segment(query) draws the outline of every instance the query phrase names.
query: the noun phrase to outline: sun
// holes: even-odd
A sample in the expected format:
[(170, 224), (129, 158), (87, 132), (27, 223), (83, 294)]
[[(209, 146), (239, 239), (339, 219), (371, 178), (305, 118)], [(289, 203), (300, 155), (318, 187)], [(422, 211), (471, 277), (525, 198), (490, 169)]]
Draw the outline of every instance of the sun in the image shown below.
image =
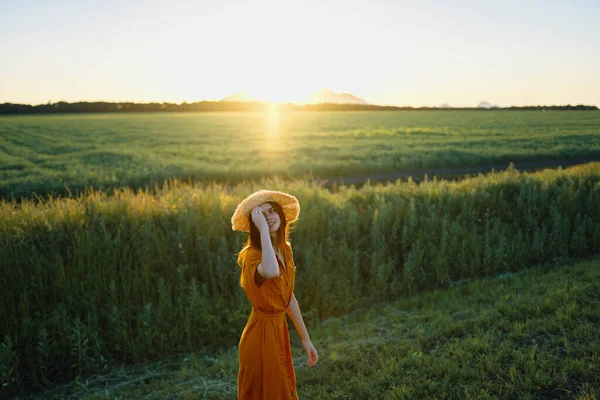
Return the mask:
[(310, 85), (303, 82), (294, 81), (292, 77), (289, 77), (284, 80), (280, 79), (269, 79), (266, 77), (259, 83), (255, 84), (253, 89), (248, 91), (254, 98), (260, 101), (275, 103), (292, 103), (301, 104), (305, 103), (310, 93)]
[(291, 95), (284, 90), (280, 90), (276, 88), (266, 88), (258, 91), (254, 96), (258, 100), (267, 102), (276, 103), (297, 103), (299, 99), (293, 97), (299, 97)]

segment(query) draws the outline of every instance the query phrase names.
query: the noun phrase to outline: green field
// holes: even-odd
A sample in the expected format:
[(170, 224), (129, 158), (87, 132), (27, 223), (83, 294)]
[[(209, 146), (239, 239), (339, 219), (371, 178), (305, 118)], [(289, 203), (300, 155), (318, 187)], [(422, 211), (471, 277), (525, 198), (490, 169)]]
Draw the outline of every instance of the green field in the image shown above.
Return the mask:
[[(240, 200), (262, 187), (292, 193), (301, 201), (302, 213), (291, 238), (298, 270), (296, 293), (310, 330), (323, 354), (320, 370), (304, 370), (296, 347), (301, 398), (428, 398), (597, 398), (600, 392), (598, 377), (598, 261), (541, 275), (532, 271), (517, 279), (530, 266), (566, 264), (599, 253), (600, 244), (600, 162), (530, 174), (510, 169), (458, 181), (393, 182), (387, 185), (343, 186), (332, 192), (305, 177), (327, 177), (525, 160), (572, 159), (600, 156), (600, 112), (415, 111), (406, 112), (232, 113), (55, 115), (0, 118), (0, 287), (0, 397), (68, 385), (48, 395), (58, 399), (69, 393), (89, 394), (88, 398), (234, 398), (236, 355), (231, 343), (237, 343), (250, 307), (239, 285), (235, 258), (246, 235), (231, 231), (230, 218)], [(91, 186), (102, 188), (60, 198), (26, 199), (32, 193), (66, 192), (65, 185), (73, 191)], [(188, 361), (165, 365), (175, 354), (187, 354)], [(195, 182), (167, 181), (171, 177), (192, 178)], [(20, 203), (1, 199), (10, 196), (24, 197)], [(152, 191), (131, 190), (153, 183)], [(498, 292), (487, 282), (500, 282)], [(111, 186), (130, 186), (111, 192)]]
[(44, 194), (52, 192), (66, 193), (65, 186), (74, 191), (91, 186), (105, 189), (115, 185), (136, 187), (151, 186), (172, 177), (235, 182), (275, 175), (298, 178), (309, 175), (325, 178), (380, 172), (412, 170), (427, 167), (450, 167), (514, 161), (600, 156), (600, 112), (574, 111), (404, 111), (390, 112), (185, 113), (171, 114), (148, 113), (24, 116), (0, 116), (0, 197), (28, 195), (33, 192)]
[[(594, 400), (600, 397), (600, 309), (598, 302), (600, 287), (600, 259), (590, 261), (556, 266), (546, 265), (515, 273), (472, 282), (392, 302), (374, 304), (356, 309), (350, 313), (309, 326), (312, 340), (319, 352), (320, 362), (314, 369), (307, 368), (298, 335), (292, 334), (292, 348), (298, 383), (299, 399), (325, 399), (565, 399)], [(111, 399), (236, 399), (237, 343), (231, 343), (228, 349), (214, 353), (191, 353), (165, 358), (159, 362), (127, 368), (118, 367), (47, 392), (39, 398), (48, 399), (78, 398), (88, 400)]]
[[(18, 393), (74, 381), (84, 382), (85, 377), (126, 364), (143, 364), (176, 354), (220, 350), (238, 342), (250, 308), (239, 285), (239, 273), (235, 260), (246, 234), (231, 231), (230, 218), (240, 200), (259, 188), (266, 187), (295, 194), (302, 205), (301, 217), (291, 237), (298, 272), (295, 292), (309, 327), (362, 306), (393, 301), (434, 289), (450, 288), (477, 279), (522, 271), (534, 265), (563, 262), (598, 254), (600, 244), (600, 162), (559, 170), (523, 173), (513, 169), (459, 181), (396, 182), (388, 185), (365, 185), (360, 188), (342, 187), (334, 192), (306, 182), (270, 179), (236, 185), (175, 183), (155, 191), (122, 190), (111, 196), (95, 191), (79, 197), (19, 202), (0, 201), (0, 346), (0, 384), (7, 392)], [(579, 309), (569, 309), (577, 322), (587, 315)]]

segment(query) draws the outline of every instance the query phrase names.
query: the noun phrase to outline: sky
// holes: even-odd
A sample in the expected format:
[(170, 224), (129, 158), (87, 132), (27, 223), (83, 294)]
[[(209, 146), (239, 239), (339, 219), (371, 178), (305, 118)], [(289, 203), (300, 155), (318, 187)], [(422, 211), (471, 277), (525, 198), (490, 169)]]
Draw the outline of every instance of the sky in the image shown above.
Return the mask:
[(259, 100), (303, 103), (310, 94), (322, 88), (353, 94), (372, 104), (406, 106), (477, 106), (482, 100), (498, 106), (583, 104), (600, 106), (600, 1), (487, 1), (320, 0), (186, 1), (113, 1), (28, 1), (0, 0), (0, 102), (35, 104), (60, 101), (171, 102), (217, 100), (242, 91)]

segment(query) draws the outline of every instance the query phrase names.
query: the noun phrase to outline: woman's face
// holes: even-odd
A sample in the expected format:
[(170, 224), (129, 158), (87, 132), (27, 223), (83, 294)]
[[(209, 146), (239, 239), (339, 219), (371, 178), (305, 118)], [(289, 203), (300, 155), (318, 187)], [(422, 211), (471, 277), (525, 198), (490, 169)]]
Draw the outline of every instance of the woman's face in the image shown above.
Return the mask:
[(263, 215), (264, 215), (269, 226), (269, 233), (277, 232), (281, 224), (281, 219), (275, 209), (270, 203), (265, 203), (259, 206), (263, 211)]

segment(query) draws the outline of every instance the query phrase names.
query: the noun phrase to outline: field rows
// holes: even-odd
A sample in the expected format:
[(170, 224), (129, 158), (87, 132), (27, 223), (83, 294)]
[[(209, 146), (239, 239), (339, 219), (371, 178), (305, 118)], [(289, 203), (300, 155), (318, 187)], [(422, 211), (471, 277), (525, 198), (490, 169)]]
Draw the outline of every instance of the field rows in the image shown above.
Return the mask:
[(452, 167), (528, 160), (577, 159), (600, 155), (600, 112), (578, 112), (499, 111), (481, 112), (457, 111), (399, 112), (202, 113), (174, 114), (111, 114), (16, 116), (0, 117), (0, 197), (7, 198), (54, 192), (64, 194), (87, 187), (106, 188), (115, 186), (150, 187), (169, 178), (236, 182), (276, 175), (284, 178), (352, 176), (378, 172), (405, 171), (433, 167)]

